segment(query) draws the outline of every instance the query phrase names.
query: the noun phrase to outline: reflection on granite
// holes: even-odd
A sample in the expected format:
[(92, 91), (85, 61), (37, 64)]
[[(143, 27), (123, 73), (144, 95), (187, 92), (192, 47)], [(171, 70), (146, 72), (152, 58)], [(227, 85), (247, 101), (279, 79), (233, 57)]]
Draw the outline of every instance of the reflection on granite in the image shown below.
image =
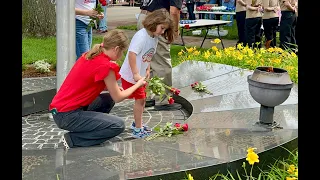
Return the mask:
[[(228, 111), (217, 111), (197, 114), (193, 114), (187, 121), (190, 127), (195, 128), (248, 128), (248, 129), (252, 128), (255, 123), (259, 121), (260, 108), (253, 108), (251, 109), (243, 109)], [(276, 106), (274, 114), (274, 122), (280, 123), (280, 127), (287, 129), (298, 129), (298, 107), (295, 105), (284, 105), (280, 106)]]
[(174, 68), (173, 69), (173, 87), (179, 88), (189, 86), (193, 83), (198, 81), (202, 81), (228, 73), (232, 72), (233, 71), (239, 70), (239, 68), (237, 67), (220, 64), (216, 63), (212, 63), (197, 61), (185, 61), (178, 66)]
[[(250, 94), (251, 93), (247, 90), (243, 90), (245, 91), (236, 92), (208, 98), (191, 101), (190, 101), (193, 106), (193, 113), (207, 112), (218, 111), (223, 111), (239, 109), (246, 109), (260, 107), (260, 104), (255, 101)], [(293, 91), (285, 102), (284, 102), (280, 105), (297, 104), (298, 102), (298, 98), (297, 94)]]
[(76, 179), (78, 180), (92, 177), (92, 179), (98, 179), (103, 176), (101, 179), (108, 179), (109, 176), (114, 178), (115, 173), (118, 175), (119, 179), (126, 179), (157, 175), (162, 173), (179, 171), (199, 167), (206, 166), (219, 163), (219, 160), (211, 157), (201, 157), (176, 150), (169, 149), (164, 147), (150, 146), (142, 140), (133, 141), (121, 142), (103, 147), (95, 147), (93, 151), (86, 151), (92, 148), (81, 148), (82, 152), (75, 149), (70, 149), (66, 154), (66, 159), (74, 162), (65, 167), (67, 174), (65, 174), (67, 179)]
[(278, 146), (297, 138), (298, 134), (297, 129), (293, 130), (289, 129), (277, 129), (265, 131), (253, 131), (249, 129), (213, 128), (192, 128), (187, 132), (182, 135), (177, 136), (170, 138), (161, 137), (147, 143), (152, 144), (149, 146), (161, 146), (161, 148), (167, 148), (179, 150), (179, 151), (198, 155), (220, 159), (221, 162), (231, 162), (238, 159), (245, 157), (247, 148), (252, 147), (256, 147), (258, 153)]
[(57, 179), (58, 176), (62, 173), (61, 170), (57, 170), (55, 167), (60, 164), (61, 166), (63, 161), (63, 156), (58, 156), (62, 154), (63, 150), (62, 149), (55, 151), (57, 150), (52, 149), (48, 149), (46, 150), (22, 150), (22, 179), (29, 180), (44, 180), (44, 179), (48, 180), (53, 179), (51, 180)]

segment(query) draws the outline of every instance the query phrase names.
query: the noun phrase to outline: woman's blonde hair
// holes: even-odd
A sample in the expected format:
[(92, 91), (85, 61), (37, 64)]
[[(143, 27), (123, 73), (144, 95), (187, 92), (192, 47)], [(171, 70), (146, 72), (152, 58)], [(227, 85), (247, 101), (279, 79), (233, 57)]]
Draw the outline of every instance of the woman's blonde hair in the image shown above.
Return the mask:
[(174, 24), (172, 19), (169, 13), (166, 9), (160, 9), (153, 11), (151, 14), (147, 15), (145, 19), (142, 23), (145, 29), (146, 29), (152, 32), (155, 32), (158, 25), (161, 24), (166, 24), (168, 25), (168, 29), (166, 29), (163, 35), (164, 37), (168, 42), (169, 43), (173, 42), (174, 38), (174, 29), (173, 31)]
[(102, 48), (104, 48), (107, 50), (111, 49), (117, 46), (122, 50), (124, 50), (128, 48), (129, 44), (129, 39), (125, 33), (124, 31), (118, 29), (114, 29), (109, 31), (104, 35), (103, 39), (103, 43), (94, 45), (91, 50), (90, 50), (85, 54), (85, 58), (88, 60), (90, 60), (94, 57), (98, 55), (102, 52)]

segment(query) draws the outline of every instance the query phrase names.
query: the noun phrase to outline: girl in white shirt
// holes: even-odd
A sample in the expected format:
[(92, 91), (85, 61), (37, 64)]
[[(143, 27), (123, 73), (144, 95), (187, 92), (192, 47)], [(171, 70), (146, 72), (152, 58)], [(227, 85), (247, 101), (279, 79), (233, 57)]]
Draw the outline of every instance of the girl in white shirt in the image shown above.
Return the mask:
[[(158, 42), (158, 36), (164, 36), (170, 44), (174, 39), (173, 22), (168, 11), (164, 9), (160, 9), (154, 11), (146, 17), (142, 24), (143, 24), (144, 28), (135, 33), (132, 39), (127, 52), (126, 57), (122, 66), (120, 70), (121, 80), (123, 89), (129, 88), (132, 86), (143, 77), (150, 78), (150, 63), (153, 56), (155, 54)], [(146, 126), (142, 125), (142, 115), (145, 107), (146, 97), (145, 86), (138, 88), (131, 96), (127, 97), (135, 100), (133, 109), (134, 117), (134, 121), (132, 124), (133, 133), (133, 137), (138, 138), (143, 138), (149, 135), (149, 131)]]

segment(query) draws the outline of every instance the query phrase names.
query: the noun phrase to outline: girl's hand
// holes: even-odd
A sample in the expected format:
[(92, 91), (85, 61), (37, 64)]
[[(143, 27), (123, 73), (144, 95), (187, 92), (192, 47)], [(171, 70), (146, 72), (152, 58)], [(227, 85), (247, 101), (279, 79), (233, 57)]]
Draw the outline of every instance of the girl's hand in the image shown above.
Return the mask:
[(139, 86), (139, 87), (143, 86), (148, 82), (145, 81), (145, 77), (140, 77), (142, 78), (138, 80), (137, 83)]
[(138, 81), (143, 77), (139, 76), (141, 75), (137, 73), (133, 75), (133, 77), (136, 82)]
[(121, 87), (119, 87), (120, 91), (121, 91), (125, 90)]

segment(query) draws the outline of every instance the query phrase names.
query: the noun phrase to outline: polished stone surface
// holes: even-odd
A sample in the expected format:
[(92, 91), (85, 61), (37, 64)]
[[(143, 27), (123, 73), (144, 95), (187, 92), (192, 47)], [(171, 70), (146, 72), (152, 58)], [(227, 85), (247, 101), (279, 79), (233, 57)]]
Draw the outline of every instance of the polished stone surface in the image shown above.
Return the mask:
[[(61, 137), (66, 131), (59, 128), (57, 126), (54, 122), (49, 120), (49, 116), (48, 113), (37, 113), (22, 117), (22, 149), (30, 150), (37, 149), (57, 148), (61, 147)], [(184, 109), (172, 111), (154, 111), (152, 107), (148, 107), (150, 108), (145, 108), (145, 112), (143, 114), (143, 122), (151, 128), (152, 128), (158, 125), (163, 125), (167, 122), (182, 123), (191, 115)], [(125, 132), (107, 141), (107, 143), (111, 143), (128, 140), (132, 140), (131, 131), (128, 129), (133, 121), (133, 100), (126, 100), (120, 103), (116, 103), (115, 107), (111, 110), (110, 114), (118, 116), (124, 119), (127, 128)]]
[[(185, 62), (173, 69), (173, 84), (181, 90), (181, 96), (190, 102), (192, 107), (191, 115), (186, 111), (154, 111), (151, 107), (144, 112), (144, 121), (151, 127), (168, 122), (188, 122), (189, 130), (183, 134), (170, 137), (159, 137), (150, 141), (129, 138), (129, 130), (100, 146), (84, 148), (75, 148), (65, 151), (60, 147), (61, 136), (65, 131), (57, 128), (53, 121), (48, 121), (47, 114), (39, 114), (22, 117), (23, 144), (22, 149), (23, 179), (44, 179), (109, 180), (132, 179), (157, 176), (155, 179), (178, 179), (166, 174), (182, 172), (180, 179), (184, 179), (185, 171), (211, 167), (219, 167), (220, 172), (224, 172), (231, 167), (231, 163), (241, 160), (245, 161), (247, 147), (257, 147), (256, 153), (262, 153), (292, 142), (298, 138), (298, 88), (296, 84), (292, 89), (289, 98), (283, 103), (274, 109), (274, 121), (280, 125), (274, 128), (267, 128), (258, 124), (259, 118), (260, 106), (250, 95), (246, 78), (253, 72), (220, 64), (212, 64), (200, 62)], [(110, 113), (123, 117), (128, 125), (133, 121), (132, 109), (132, 101), (128, 100), (118, 104)], [(191, 89), (190, 84), (200, 80), (212, 93), (212, 95), (196, 92)], [(211, 174), (215, 172), (210, 168), (206, 173)]]

